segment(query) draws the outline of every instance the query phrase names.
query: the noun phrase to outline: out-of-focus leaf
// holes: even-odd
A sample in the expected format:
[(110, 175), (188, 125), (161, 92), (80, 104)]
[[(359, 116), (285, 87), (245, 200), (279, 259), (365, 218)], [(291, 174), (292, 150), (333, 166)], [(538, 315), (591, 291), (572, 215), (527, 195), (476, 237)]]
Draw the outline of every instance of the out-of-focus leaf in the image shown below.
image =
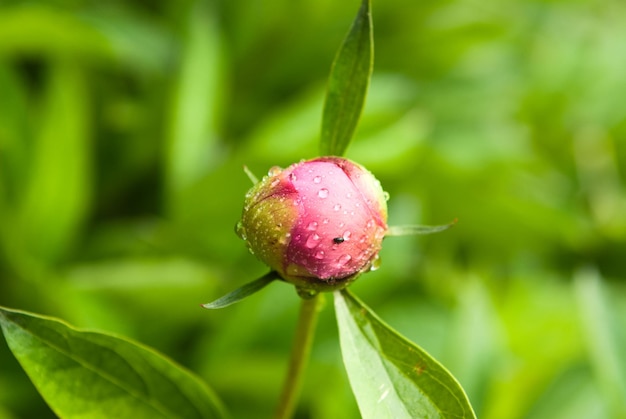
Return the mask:
[(2, 94), (2, 100), (0, 100), (0, 161), (3, 161), (0, 165), (0, 193), (6, 193), (5, 197), (0, 195), (0, 204), (3, 199), (14, 202), (23, 186), (23, 181), (27, 172), (26, 168), (28, 139), (28, 124), (25, 86), (10, 66), (3, 63), (0, 66), (0, 90)]
[(170, 114), (171, 118), (168, 136), (167, 163), (167, 180), (170, 196), (170, 205), (175, 205), (180, 197), (178, 192), (192, 184), (204, 175), (217, 159), (216, 141), (218, 137), (218, 116), (220, 112), (221, 91), (223, 74), (222, 46), (217, 21), (203, 1), (197, 1), (189, 10), (186, 25), (186, 34), (181, 65), (175, 85)]
[(0, 63), (0, 90), (2, 98), (0, 100), (0, 253), (4, 255), (4, 259), (12, 270), (18, 270), (21, 265), (21, 259), (23, 246), (16, 244), (16, 237), (20, 237), (16, 221), (19, 214), (18, 203), (22, 196), (25, 182), (28, 172), (28, 155), (29, 135), (26, 98), (27, 94), (25, 86), (10, 67), (4, 63)]
[(582, 325), (594, 375), (603, 394), (612, 417), (619, 418), (626, 417), (626, 365), (623, 358), (624, 348), (618, 348), (617, 330), (624, 330), (618, 326), (612, 312), (612, 306), (605, 295), (606, 290), (597, 271), (588, 268), (577, 272), (575, 286), (579, 302)]
[(46, 261), (54, 261), (65, 252), (75, 237), (84, 220), (90, 204), (91, 169), (90, 142), (92, 117), (88, 95), (88, 88), (84, 70), (67, 61), (58, 61), (51, 66), (39, 130), (34, 148), (27, 187), (22, 205), (21, 220), (21, 227), (25, 241), (25, 245), (29, 252)]
[(320, 150), (322, 155), (343, 155), (352, 139), (364, 105), (373, 67), (373, 33), (370, 6), (370, 0), (363, 0), (361, 6), (349, 32), (338, 52), (333, 63), (328, 83), (327, 94), (323, 112)]
[(223, 308), (238, 302), (259, 291), (270, 283), (279, 278), (276, 272), (273, 271), (260, 278), (245, 285), (214, 301), (203, 305), (204, 308), (211, 309), (216, 309)]
[(54, 54), (58, 53), (94, 56), (102, 55), (111, 56), (111, 50), (103, 36), (94, 29), (73, 14), (39, 4), (32, 3), (11, 8), (5, 7), (0, 14), (0, 54), (28, 53), (43, 54)]
[(75, 13), (35, 3), (3, 8), (0, 18), (0, 56), (28, 54), (51, 57), (60, 55), (85, 58), (101, 63), (122, 63), (128, 68), (158, 72), (164, 72), (171, 57), (170, 41), (168, 32), (135, 16), (111, 13), (98, 10)]
[(412, 418), (416, 417), (443, 418), (476, 418), (462, 387), (447, 370), (421, 348), (407, 340), (381, 321), (370, 309), (345, 290), (335, 293), (335, 307), (339, 328), (342, 353), (352, 388), (364, 418)]
[(46, 401), (58, 416), (66, 418), (88, 417), (95, 418), (155, 418), (159, 417), (215, 418), (224, 417), (223, 409), (213, 393), (202, 382), (185, 370), (150, 349), (120, 338), (100, 333), (79, 331), (57, 320), (24, 312), (5, 309), (0, 309), (0, 323), (9, 347)]
[(104, 64), (119, 63), (126, 69), (140, 71), (146, 73), (168, 74), (171, 69), (171, 62), (174, 51), (175, 41), (169, 28), (157, 24), (151, 19), (132, 13), (125, 13), (121, 10), (96, 8), (76, 15), (81, 21), (87, 24), (102, 36), (110, 53), (110, 59)]

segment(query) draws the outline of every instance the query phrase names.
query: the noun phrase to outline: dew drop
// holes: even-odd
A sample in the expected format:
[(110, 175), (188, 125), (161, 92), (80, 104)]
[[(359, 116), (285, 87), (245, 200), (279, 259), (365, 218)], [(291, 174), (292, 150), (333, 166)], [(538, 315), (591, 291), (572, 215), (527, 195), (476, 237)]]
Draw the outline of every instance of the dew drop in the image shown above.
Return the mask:
[(327, 218), (326, 218), (322, 220), (322, 224), (327, 224), (329, 223), (329, 219)]
[(342, 238), (346, 241), (350, 239), (352, 233), (349, 231), (345, 231), (342, 236)]
[(317, 184), (321, 183), (322, 178), (320, 177), (322, 176), (316, 176), (313, 178), (313, 182)]
[(318, 196), (323, 199), (328, 197), (329, 193), (328, 189), (323, 188), (318, 191)]
[(339, 228), (341, 228), (345, 226), (345, 223), (344, 222), (340, 222), (339, 224)]
[(311, 249), (317, 246), (319, 242), (320, 238), (321, 237), (317, 234), (313, 234), (309, 236), (305, 244), (306, 247)]
[(316, 251), (315, 258), (319, 260), (320, 260), (324, 258), (325, 254), (326, 253), (322, 250), (321, 250), (317, 252)]
[(369, 270), (371, 271), (375, 271), (379, 269), (381, 265), (381, 260), (379, 256), (377, 255), (376, 255), (371, 262), (371, 264)]
[(284, 245), (288, 243), (290, 238), (291, 238), (291, 234), (289, 233), (287, 233), (281, 237), (279, 241), (280, 244)]
[(352, 194), (351, 193), (347, 193), (346, 196), (346, 198), (350, 199), (351, 197), (352, 199)]
[(292, 172), (289, 176), (290, 181), (293, 182), (297, 181), (297, 177), (295, 173)]
[(276, 178), (275, 179), (274, 178), (270, 184), (271, 187), (275, 187), (280, 183), (280, 179)]
[(374, 221), (373, 220), (369, 220), (366, 225), (367, 228), (371, 228), (374, 224)]
[(315, 221), (311, 221), (307, 226), (307, 230), (311, 231), (315, 231), (317, 229), (318, 225), (319, 224)]
[(348, 263), (349, 263), (352, 258), (349, 254), (344, 254), (339, 258), (338, 263), (339, 266), (344, 266)]
[(277, 175), (281, 173), (282, 171), (282, 169), (278, 166), (274, 166), (270, 168), (268, 172), (268, 175), (272, 177)]
[(333, 210), (335, 211), (339, 211), (341, 209), (341, 205), (340, 204), (336, 204), (333, 206)]
[(384, 191), (383, 194), (383, 196), (386, 202), (387, 201), (390, 199), (390, 196), (388, 192)]
[(235, 227), (235, 231), (236, 233), (241, 239), (246, 240), (247, 240), (246, 232), (244, 227), (242, 221), (238, 221)]

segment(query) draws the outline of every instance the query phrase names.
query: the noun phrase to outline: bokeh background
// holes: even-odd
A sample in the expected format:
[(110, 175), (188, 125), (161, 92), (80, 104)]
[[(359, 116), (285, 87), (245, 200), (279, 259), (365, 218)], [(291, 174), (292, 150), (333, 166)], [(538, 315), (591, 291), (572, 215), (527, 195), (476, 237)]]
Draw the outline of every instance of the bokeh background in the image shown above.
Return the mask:
[[(273, 165), (285, 166), (316, 155), (326, 77), (334, 55), (358, 8), (358, 1), (303, 0), (157, 1), (0, 1), (0, 305), (59, 317), (77, 326), (113, 332), (152, 346), (198, 374), (216, 390), (236, 418), (270, 417), (285, 373), (299, 301), (292, 287), (278, 282), (242, 303), (219, 311), (205, 311), (199, 306), (267, 272), (233, 232), (249, 182), (241, 169), (244, 164), (261, 177)], [(443, 224), (459, 218), (455, 228), (432, 236), (387, 238), (382, 253), (382, 267), (356, 282), (351, 289), (391, 325), (434, 355), (461, 380), (480, 418), (626, 418), (626, 3), (619, 0), (428, 0), (373, 1), (376, 53), (375, 71), (360, 129), (346, 155), (372, 170), (390, 194), (390, 224)], [(357, 418), (359, 413), (342, 366), (330, 294), (320, 322), (297, 418)], [(54, 417), (1, 340), (0, 345), (0, 418)]]

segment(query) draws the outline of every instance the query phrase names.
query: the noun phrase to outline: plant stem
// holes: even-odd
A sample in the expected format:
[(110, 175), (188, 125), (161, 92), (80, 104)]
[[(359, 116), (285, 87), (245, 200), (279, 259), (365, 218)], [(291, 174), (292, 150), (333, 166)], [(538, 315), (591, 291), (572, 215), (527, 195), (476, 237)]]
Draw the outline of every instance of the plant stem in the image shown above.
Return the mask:
[(303, 375), (309, 356), (319, 312), (324, 298), (319, 294), (310, 298), (301, 300), (301, 304), (298, 322), (287, 375), (279, 401), (279, 404), (275, 416), (276, 419), (287, 419), (292, 417), (300, 392), (303, 379)]

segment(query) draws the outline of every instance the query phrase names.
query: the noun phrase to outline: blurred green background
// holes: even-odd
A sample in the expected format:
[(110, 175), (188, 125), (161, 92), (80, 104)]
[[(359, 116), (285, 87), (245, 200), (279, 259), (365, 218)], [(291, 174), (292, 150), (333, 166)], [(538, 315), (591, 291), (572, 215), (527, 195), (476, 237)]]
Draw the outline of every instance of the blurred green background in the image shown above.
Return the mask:
[[(358, 7), (358, 1), (167, 1), (0, 1), (0, 305), (61, 317), (74, 325), (121, 334), (156, 348), (200, 375), (218, 392), (236, 418), (268, 417), (274, 408), (286, 368), (299, 301), (292, 287), (278, 283), (240, 304), (218, 311), (205, 311), (199, 306), (267, 272), (233, 232), (249, 182), (241, 169), (244, 164), (259, 176), (275, 165), (284, 166), (316, 155), (325, 83), (335, 53)], [(361, 278), (351, 289), (385, 320), (445, 364), (463, 384), (480, 418), (626, 418), (626, 3), (621, 1), (393, 0), (373, 3), (376, 55), (374, 76), (359, 131), (347, 155), (372, 170), (390, 194), (390, 224), (444, 224), (458, 216), (459, 222), (452, 230), (430, 236), (386, 239), (380, 269)], [(320, 322), (298, 418), (358, 418), (358, 411), (342, 366), (330, 294)], [(53, 417), (1, 339), (0, 346), (0, 418)]]

